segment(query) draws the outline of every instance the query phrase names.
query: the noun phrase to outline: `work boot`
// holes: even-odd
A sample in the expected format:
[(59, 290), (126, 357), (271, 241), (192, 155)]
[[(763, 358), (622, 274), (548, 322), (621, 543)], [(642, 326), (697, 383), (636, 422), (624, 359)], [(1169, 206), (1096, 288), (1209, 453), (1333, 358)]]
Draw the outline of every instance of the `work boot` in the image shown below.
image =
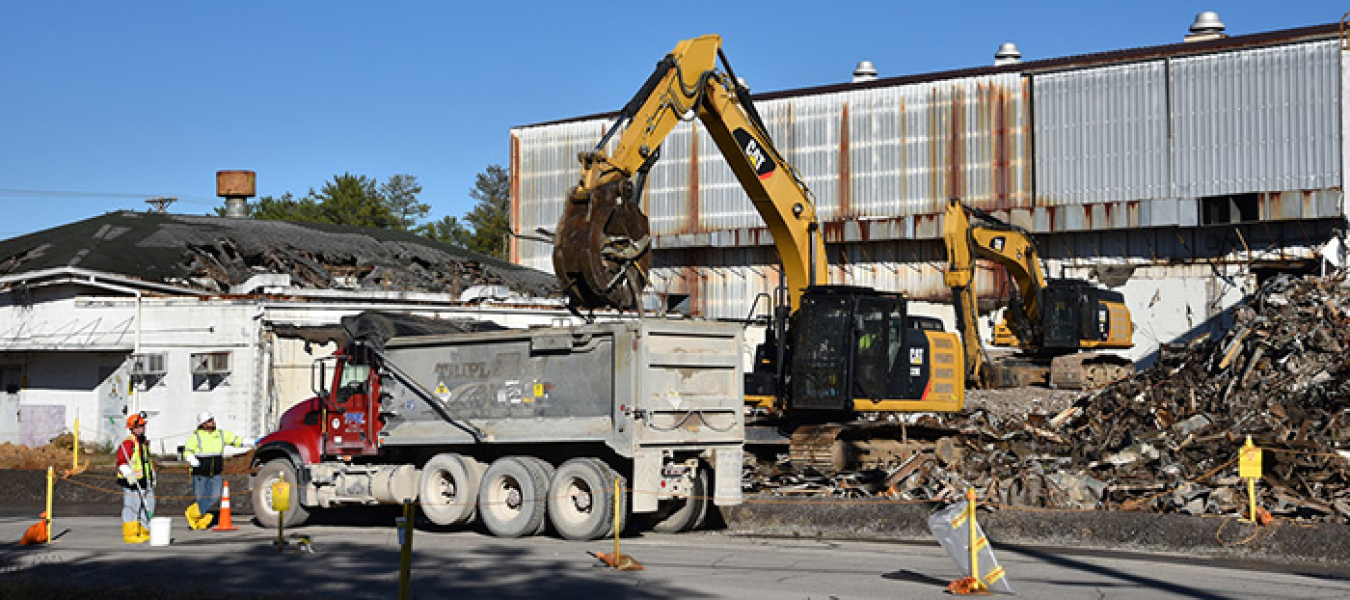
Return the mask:
[(147, 525), (142, 522), (138, 521), (137, 523), (138, 537), (143, 541), (149, 541), (151, 536)]
[(138, 521), (123, 522), (123, 539), (125, 543), (146, 543), (149, 539), (148, 531), (143, 537), (141, 534), (142, 527)]
[(213, 513), (205, 513), (198, 519), (195, 525), (197, 529), (201, 530), (205, 530), (209, 528), (213, 520)]
[(201, 529), (197, 524), (198, 520), (202, 517), (198, 503), (194, 503), (188, 506), (184, 514), (187, 521), (191, 529), (194, 530)]

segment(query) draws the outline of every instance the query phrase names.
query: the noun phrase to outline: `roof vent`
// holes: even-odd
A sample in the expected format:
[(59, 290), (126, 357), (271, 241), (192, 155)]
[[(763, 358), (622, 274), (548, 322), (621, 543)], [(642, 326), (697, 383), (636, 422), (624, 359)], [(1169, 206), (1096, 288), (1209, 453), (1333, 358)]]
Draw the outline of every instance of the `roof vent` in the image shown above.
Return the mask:
[(994, 56), (995, 60), (994, 65), (998, 66), (1021, 63), (1021, 59), (1022, 55), (1014, 42), (1003, 42)]
[(1228, 36), (1223, 32), (1226, 28), (1215, 11), (1205, 11), (1198, 14), (1189, 29), (1190, 33), (1184, 37), (1184, 42), (1193, 42), (1206, 41), (1225, 38)]
[(855, 83), (873, 81), (878, 78), (878, 73), (875, 67), (871, 61), (865, 60), (858, 62), (852, 74), (853, 76), (852, 82)]

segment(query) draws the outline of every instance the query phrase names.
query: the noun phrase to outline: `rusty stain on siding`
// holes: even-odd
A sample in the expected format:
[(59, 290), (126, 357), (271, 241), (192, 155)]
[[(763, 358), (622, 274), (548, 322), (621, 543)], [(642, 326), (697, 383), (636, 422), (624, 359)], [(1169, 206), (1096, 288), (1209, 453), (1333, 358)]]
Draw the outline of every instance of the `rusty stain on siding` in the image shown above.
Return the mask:
[(838, 156), (839, 165), (838, 180), (838, 189), (839, 207), (837, 215), (840, 219), (852, 216), (851, 173), (850, 148), (850, 134), (849, 105), (846, 101), (842, 106), (840, 116), (840, 125)]

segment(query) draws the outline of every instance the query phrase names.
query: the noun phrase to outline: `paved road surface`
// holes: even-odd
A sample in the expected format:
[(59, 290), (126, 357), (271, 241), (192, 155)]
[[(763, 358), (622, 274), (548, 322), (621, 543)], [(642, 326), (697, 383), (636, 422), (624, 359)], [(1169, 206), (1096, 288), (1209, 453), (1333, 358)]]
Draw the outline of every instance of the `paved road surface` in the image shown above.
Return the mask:
[[(499, 539), (474, 531), (434, 532), (420, 530), (414, 535), (413, 592), (419, 598), (724, 598), (750, 599), (811, 598), (952, 598), (942, 590), (960, 573), (938, 545), (742, 538), (713, 533), (671, 535), (649, 534), (623, 541), (622, 549), (648, 567), (643, 572), (617, 572), (601, 567), (586, 551), (612, 551), (612, 542), (570, 542), (551, 537)], [(399, 548), (396, 530), (385, 521), (374, 525), (328, 525), (298, 529), (312, 537), (316, 553), (278, 555), (269, 543), (275, 534), (236, 518), (238, 532), (188, 532), (182, 518), (175, 518), (172, 545), (158, 547), (122, 545), (117, 517), (85, 516), (57, 520), (58, 540), (44, 547), (19, 547), (17, 541), (33, 518), (0, 517), (0, 578), (27, 576), (95, 587), (106, 582), (124, 586), (138, 578), (185, 597), (197, 591), (295, 598), (391, 598), (397, 595)], [(1350, 598), (1350, 574), (1234, 566), (1185, 558), (1073, 552), (1069, 550), (996, 548), (1014, 586), (1024, 598), (1247, 598)]]

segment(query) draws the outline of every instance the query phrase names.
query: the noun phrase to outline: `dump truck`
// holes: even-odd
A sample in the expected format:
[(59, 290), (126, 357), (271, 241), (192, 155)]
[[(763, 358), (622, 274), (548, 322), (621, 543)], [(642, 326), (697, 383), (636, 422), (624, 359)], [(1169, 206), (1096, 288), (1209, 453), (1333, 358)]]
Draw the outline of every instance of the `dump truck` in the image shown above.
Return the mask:
[[(334, 355), (316, 360), (312, 368), (314, 396), (285, 411), (278, 429), (262, 439), (255, 452), (252, 484), (255, 515), (265, 527), (300, 525), (312, 511), (349, 506), (416, 502), (427, 521), (447, 527), (480, 520), (494, 536), (513, 537), (541, 534), (549, 527), (565, 539), (597, 539), (623, 529), (630, 515), (640, 516), (657, 531), (681, 531), (702, 526), (711, 502), (721, 506), (740, 503), (743, 444), (741, 326), (734, 324), (656, 318), (560, 327), (407, 335), (386, 315), (364, 315), (348, 327), (353, 339)], [(282, 480), (295, 484), (289, 509), (278, 511), (272, 501), (272, 484)]]

